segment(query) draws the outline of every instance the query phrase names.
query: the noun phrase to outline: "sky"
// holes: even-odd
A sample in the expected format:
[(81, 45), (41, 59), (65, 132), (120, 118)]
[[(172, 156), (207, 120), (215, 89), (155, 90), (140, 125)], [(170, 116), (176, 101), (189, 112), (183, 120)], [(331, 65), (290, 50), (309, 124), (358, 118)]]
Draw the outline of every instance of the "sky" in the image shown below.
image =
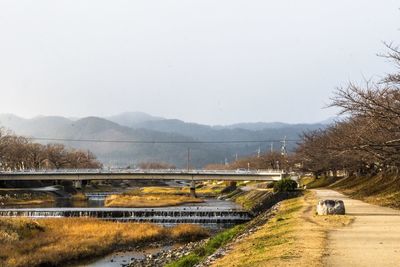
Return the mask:
[(350, 81), (361, 82), (366, 79), (377, 79), (395, 70), (392, 64), (376, 54), (385, 52), (384, 41), (400, 44), (400, 3), (396, 0), (338, 0), (334, 1), (314, 0), (143, 0), (56, 0), (0, 0), (0, 113), (11, 113), (26, 117), (41, 115), (58, 115), (70, 117), (107, 116), (129, 111), (140, 111), (159, 116), (206, 124), (227, 124), (239, 122), (273, 121), (294, 122), (317, 122), (335, 115), (338, 110), (325, 108), (335, 88), (346, 85)]

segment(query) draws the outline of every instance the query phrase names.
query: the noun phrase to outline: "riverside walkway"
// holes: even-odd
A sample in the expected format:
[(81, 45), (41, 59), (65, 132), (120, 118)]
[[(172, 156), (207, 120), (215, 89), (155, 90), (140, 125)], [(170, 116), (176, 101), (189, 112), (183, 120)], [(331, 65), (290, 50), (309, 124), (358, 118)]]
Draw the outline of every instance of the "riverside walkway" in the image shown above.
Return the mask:
[(332, 190), (315, 190), (319, 199), (339, 199), (344, 201), (347, 215), (354, 217), (354, 221), (351, 225), (331, 231), (328, 235), (328, 242), (326, 256), (324, 259), (324, 266), (330, 266), (334, 267), (339, 266), (374, 266), (372, 267), (400, 266), (400, 211), (389, 208), (374, 205), (350, 198), (342, 194)]

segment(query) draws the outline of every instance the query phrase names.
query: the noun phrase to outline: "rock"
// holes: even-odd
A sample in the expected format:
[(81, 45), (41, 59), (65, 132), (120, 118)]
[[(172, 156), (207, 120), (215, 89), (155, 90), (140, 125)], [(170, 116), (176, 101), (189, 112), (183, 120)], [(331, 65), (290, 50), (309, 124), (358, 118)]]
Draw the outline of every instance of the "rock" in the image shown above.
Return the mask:
[(345, 209), (344, 202), (341, 200), (320, 200), (317, 206), (317, 214), (320, 215), (344, 215), (345, 213)]

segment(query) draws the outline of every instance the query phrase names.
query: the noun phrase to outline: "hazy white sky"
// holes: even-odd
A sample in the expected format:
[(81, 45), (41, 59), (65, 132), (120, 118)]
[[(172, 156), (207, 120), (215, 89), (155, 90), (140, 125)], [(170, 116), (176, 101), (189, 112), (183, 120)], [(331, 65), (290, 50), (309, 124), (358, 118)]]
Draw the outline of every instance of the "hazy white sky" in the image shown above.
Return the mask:
[(108, 0), (0, 0), (0, 113), (13, 113), (27, 117), (40, 115), (86, 116), (90, 115), (105, 116), (127, 111), (142, 111), (156, 115), (209, 124), (225, 124), (244, 121), (266, 121), (311, 122), (325, 119), (335, 114), (333, 109), (322, 109), (328, 102), (334, 88), (352, 80), (356, 81), (393, 71), (393, 67), (375, 54), (385, 51), (382, 41), (400, 43), (400, 2), (396, 0), (338, 0), (334, 1), (318, 0), (182, 0), (178, 1), (166, 0)]

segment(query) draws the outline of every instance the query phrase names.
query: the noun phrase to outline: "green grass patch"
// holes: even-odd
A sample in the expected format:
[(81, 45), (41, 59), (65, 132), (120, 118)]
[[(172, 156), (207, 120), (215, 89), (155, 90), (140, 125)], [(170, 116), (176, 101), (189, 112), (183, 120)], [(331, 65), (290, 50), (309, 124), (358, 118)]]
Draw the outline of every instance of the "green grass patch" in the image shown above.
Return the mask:
[(233, 196), (232, 199), (233, 200), (237, 203), (241, 205), (244, 209), (248, 211), (252, 211), (256, 206), (270, 198), (272, 194), (270, 191), (260, 191), (252, 190), (254, 191), (242, 192)]
[(235, 237), (239, 234), (245, 229), (245, 225), (242, 224), (226, 230), (218, 234), (210, 239), (204, 246), (197, 249), (193, 252), (188, 255), (183, 257), (178, 260), (166, 265), (166, 267), (191, 267), (197, 264), (210, 255), (212, 255), (217, 249), (231, 241)]

